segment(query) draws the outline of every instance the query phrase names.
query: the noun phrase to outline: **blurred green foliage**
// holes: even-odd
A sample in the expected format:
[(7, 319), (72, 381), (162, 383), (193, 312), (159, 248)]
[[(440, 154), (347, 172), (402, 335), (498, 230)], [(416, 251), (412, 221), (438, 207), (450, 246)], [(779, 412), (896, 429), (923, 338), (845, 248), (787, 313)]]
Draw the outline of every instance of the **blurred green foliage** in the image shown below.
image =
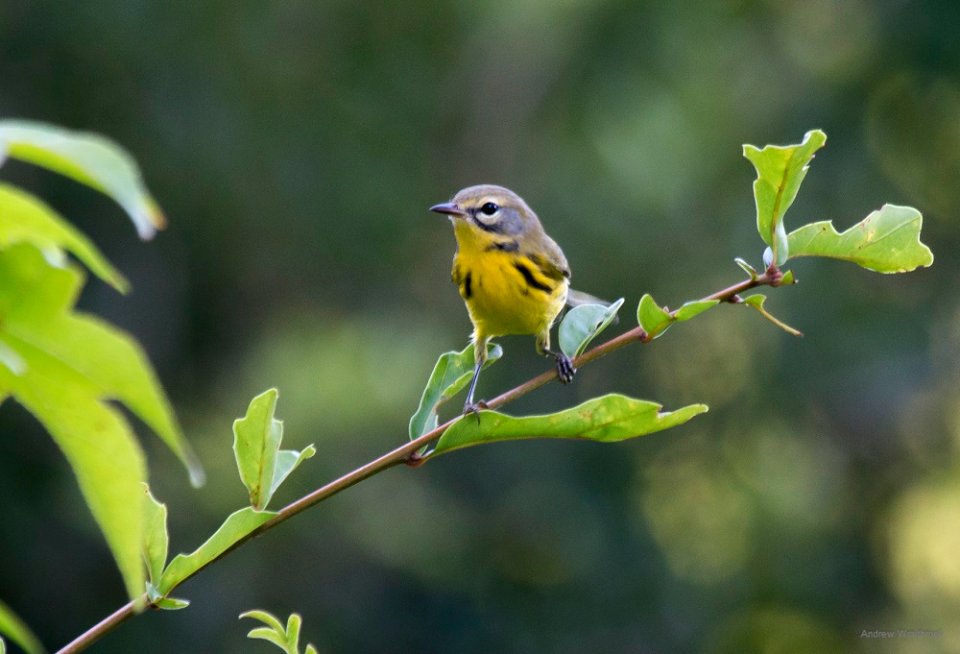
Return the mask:
[[(517, 442), (467, 450), (418, 469), (381, 474), (241, 549), (177, 591), (193, 600), (189, 610), (139, 617), (105, 639), (96, 651), (242, 651), (247, 645), (234, 616), (253, 605), (303, 613), (319, 651), (759, 651), (875, 651), (862, 630), (942, 629), (941, 638), (888, 640), (890, 651), (960, 652), (956, 559), (960, 432), (960, 302), (956, 297), (960, 155), (960, 6), (952, 2), (706, 2), (696, 5), (589, 0), (575, 2), (229, 3), (102, 2), (0, 4), (0, 113), (102, 132), (129, 147), (172, 224), (149, 246), (116, 225), (115, 206), (77, 185), (15, 163), (4, 165), (3, 180), (23, 185), (76, 222), (131, 281), (135, 292), (122, 300), (106, 284), (90, 283), (80, 305), (128, 329), (144, 342), (210, 475), (207, 489), (191, 491), (171, 454), (149, 442), (152, 489), (168, 509), (173, 549), (190, 551), (246, 498), (230, 455), (230, 423), (266, 385), (282, 389), (287, 443), (298, 448), (315, 441), (319, 454), (279, 491), (280, 503), (398, 444), (437, 354), (464, 345), (470, 326), (448, 272), (454, 244), (448, 227), (425, 209), (469, 183), (503, 183), (524, 196), (568, 255), (577, 288), (634, 305), (646, 291), (672, 307), (742, 278), (733, 256), (760, 266), (749, 164), (739, 156), (742, 143), (789, 143), (814, 124), (831, 134), (791, 211), (791, 221), (831, 220), (840, 232), (885, 202), (918, 207), (938, 264), (910, 275), (881, 278), (842, 262), (797, 261), (798, 286), (776, 292), (776, 314), (807, 335), (793, 340), (752, 313), (722, 306), (659, 340), (587, 367), (571, 387), (551, 386), (515, 404), (516, 412), (557, 409), (604, 392), (619, 391), (677, 406), (704, 401), (712, 411), (686, 427), (625, 444)], [(65, 642), (123, 602), (122, 585), (61, 457), (24, 412), (7, 403), (0, 409), (1, 559), (0, 586), (5, 600), (51, 647)], [(504, 360), (483, 375), (485, 394), (523, 380), (545, 366), (521, 339), (504, 338)], [(57, 593), (33, 579), (58, 579)]]

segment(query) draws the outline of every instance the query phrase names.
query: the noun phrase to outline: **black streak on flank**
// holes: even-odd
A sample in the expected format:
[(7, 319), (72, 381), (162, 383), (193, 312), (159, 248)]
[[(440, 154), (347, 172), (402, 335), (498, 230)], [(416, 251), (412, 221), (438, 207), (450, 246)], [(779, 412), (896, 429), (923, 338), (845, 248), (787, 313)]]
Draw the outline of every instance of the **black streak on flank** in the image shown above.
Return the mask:
[(499, 242), (494, 243), (486, 248), (489, 251), (517, 252), (519, 249), (519, 243), (512, 239), (511, 241)]
[(569, 270), (565, 268), (561, 269), (556, 268), (556, 266), (549, 265), (542, 257), (536, 254), (530, 254), (529, 258), (537, 267), (544, 276), (555, 279), (561, 279), (557, 276), (557, 272), (565, 278), (570, 278), (570, 274)]
[(546, 293), (550, 293), (554, 290), (552, 287), (542, 283), (535, 278), (531, 270), (527, 266), (517, 261), (514, 266), (522, 275), (528, 286), (532, 287)]
[(472, 277), (470, 272), (467, 273), (463, 281), (462, 289), (464, 298), (469, 300), (472, 296)]

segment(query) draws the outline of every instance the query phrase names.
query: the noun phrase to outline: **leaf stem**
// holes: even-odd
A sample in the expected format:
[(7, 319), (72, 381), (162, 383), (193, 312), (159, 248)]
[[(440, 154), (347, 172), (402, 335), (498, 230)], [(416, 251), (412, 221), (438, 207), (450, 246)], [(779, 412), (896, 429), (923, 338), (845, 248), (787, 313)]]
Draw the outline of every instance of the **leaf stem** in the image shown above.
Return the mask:
[[(290, 518), (371, 476), (402, 463), (418, 466), (427, 460), (416, 455), (419, 450), (441, 436), (445, 430), (463, 416), (456, 416), (423, 435), (400, 446), (309, 493), (280, 509), (275, 516), (240, 539), (218, 556), (186, 577), (184, 582), (206, 567), (248, 541), (272, 529)], [(131, 601), (82, 634), (56, 654), (72, 654), (84, 650), (112, 630), (136, 614), (135, 603)], [(644, 329), (638, 326), (590, 349), (574, 360), (574, 365), (580, 367), (633, 343), (649, 343), (652, 339)], [(784, 276), (776, 266), (772, 265), (763, 273), (706, 296), (702, 300), (717, 300), (734, 303), (738, 294), (759, 286), (778, 286)], [(485, 402), (488, 408), (494, 409), (513, 401), (556, 379), (556, 369), (551, 369)], [(669, 313), (674, 316), (676, 311)]]

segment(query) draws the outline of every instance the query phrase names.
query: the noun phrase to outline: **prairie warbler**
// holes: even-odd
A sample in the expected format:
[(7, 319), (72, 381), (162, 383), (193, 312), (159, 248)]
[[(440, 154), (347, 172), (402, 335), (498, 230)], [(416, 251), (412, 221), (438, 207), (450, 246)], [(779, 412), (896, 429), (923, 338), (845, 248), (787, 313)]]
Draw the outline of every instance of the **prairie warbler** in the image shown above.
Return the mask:
[(472, 336), (475, 368), (466, 399), (464, 411), (474, 411), (484, 406), (474, 404), (474, 395), (479, 375), (487, 356), (487, 344), (492, 337), (513, 334), (535, 334), (537, 352), (555, 359), (559, 381), (569, 384), (576, 372), (570, 359), (562, 353), (550, 350), (550, 327), (568, 300), (570, 270), (563, 251), (544, 231), (537, 216), (517, 194), (503, 187), (492, 185), (477, 185), (460, 190), (450, 202), (434, 205), (430, 211), (448, 215), (453, 223), (458, 248), (453, 261), (452, 279), (465, 303), (474, 329)]

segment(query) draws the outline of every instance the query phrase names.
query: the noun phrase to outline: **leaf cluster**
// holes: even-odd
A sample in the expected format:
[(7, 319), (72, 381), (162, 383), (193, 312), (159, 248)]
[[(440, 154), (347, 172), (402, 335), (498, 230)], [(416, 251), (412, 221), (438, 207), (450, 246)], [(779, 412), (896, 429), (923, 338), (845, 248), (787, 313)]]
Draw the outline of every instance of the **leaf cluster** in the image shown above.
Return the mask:
[[(147, 477), (145, 457), (127, 417), (110, 401), (117, 401), (144, 422), (183, 462), (194, 485), (202, 485), (204, 474), (186, 439), (147, 356), (132, 336), (96, 317), (75, 310), (76, 300), (85, 282), (84, 270), (69, 258), (73, 257), (100, 279), (122, 293), (129, 292), (130, 284), (92, 242), (42, 200), (25, 190), (0, 181), (0, 402), (11, 397), (42, 424), (66, 457), (78, 481), (79, 488), (116, 561), (130, 598), (141, 597), (146, 579), (140, 550), (147, 525), (141, 506), (142, 486)], [(164, 216), (144, 185), (136, 163), (122, 148), (104, 137), (26, 121), (4, 120), (0, 122), (0, 167), (7, 159), (16, 159), (51, 170), (108, 195), (126, 211), (142, 239), (150, 239), (165, 223)], [(9, 619), (11, 611), (0, 606), (0, 630), (28, 652), (38, 651), (37, 640)]]
[(240, 478), (248, 493), (250, 505), (233, 512), (207, 540), (192, 552), (179, 554), (167, 564), (168, 547), (167, 508), (155, 499), (144, 485), (148, 527), (142, 549), (149, 578), (147, 593), (151, 605), (163, 609), (174, 610), (186, 607), (189, 601), (170, 597), (170, 592), (187, 579), (231, 550), (278, 514), (266, 508), (273, 495), (283, 481), (305, 460), (315, 455), (315, 449), (312, 444), (300, 451), (280, 449), (283, 435), (283, 422), (274, 418), (279, 394), (277, 389), (269, 389), (251, 400), (246, 415), (234, 421), (234, 454)]
[[(299, 642), (302, 619), (300, 615), (296, 613), (290, 615), (285, 626), (274, 615), (262, 610), (252, 610), (242, 613), (239, 617), (259, 620), (267, 626), (255, 628), (248, 632), (248, 637), (252, 639), (262, 639), (275, 645), (287, 654), (300, 654)], [(303, 654), (317, 654), (317, 649), (311, 644), (307, 644)]]

